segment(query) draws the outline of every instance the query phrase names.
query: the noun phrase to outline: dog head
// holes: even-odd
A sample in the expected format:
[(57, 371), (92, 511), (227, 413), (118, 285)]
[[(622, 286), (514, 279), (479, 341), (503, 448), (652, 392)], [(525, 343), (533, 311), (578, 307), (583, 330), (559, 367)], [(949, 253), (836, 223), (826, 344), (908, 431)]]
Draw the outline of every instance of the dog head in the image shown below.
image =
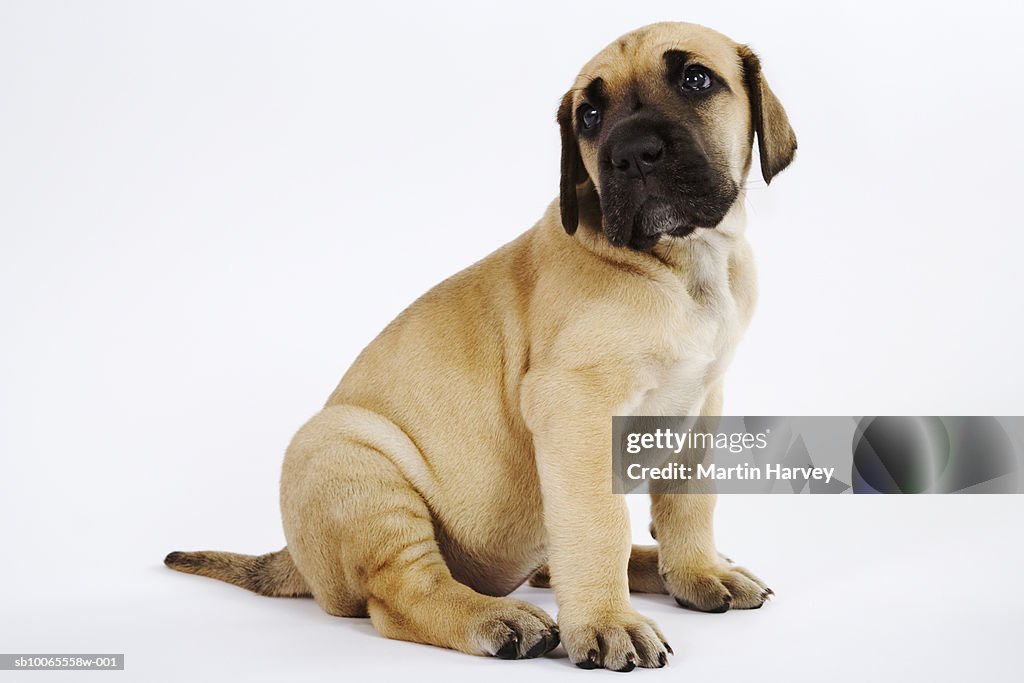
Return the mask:
[(572, 89), (564, 95), (557, 115), (562, 141), (560, 206), (563, 228), (572, 235), (579, 224), (580, 201), (584, 196), (598, 201), (602, 231), (613, 245), (647, 251), (664, 236), (685, 237), (698, 228), (715, 228), (737, 200), (751, 164), (753, 137), (757, 134), (762, 176), (767, 183), (792, 162), (797, 144), (783, 107), (767, 85), (757, 57), (749, 48), (705, 27), (683, 23), (660, 23), (630, 32), (600, 52), (582, 69)]

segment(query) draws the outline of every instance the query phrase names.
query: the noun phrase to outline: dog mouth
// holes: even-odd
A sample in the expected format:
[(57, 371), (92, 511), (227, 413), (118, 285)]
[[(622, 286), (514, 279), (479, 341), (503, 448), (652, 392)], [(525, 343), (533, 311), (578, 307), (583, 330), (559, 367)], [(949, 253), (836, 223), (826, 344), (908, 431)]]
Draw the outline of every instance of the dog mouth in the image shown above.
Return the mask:
[(638, 202), (629, 198), (628, 193), (605, 193), (602, 197), (603, 228), (606, 236), (613, 246), (626, 247), (640, 251), (648, 251), (664, 237), (687, 238), (699, 228), (714, 229), (719, 225), (738, 196), (738, 191), (734, 185), (722, 184), (709, 189), (681, 192), (670, 198), (658, 192), (652, 193)]
[(653, 247), (665, 235), (684, 238), (690, 235), (699, 227), (676, 203), (660, 197), (652, 197), (645, 200), (632, 217), (632, 224), (628, 230), (605, 230), (613, 246), (626, 246), (635, 250), (646, 251)]

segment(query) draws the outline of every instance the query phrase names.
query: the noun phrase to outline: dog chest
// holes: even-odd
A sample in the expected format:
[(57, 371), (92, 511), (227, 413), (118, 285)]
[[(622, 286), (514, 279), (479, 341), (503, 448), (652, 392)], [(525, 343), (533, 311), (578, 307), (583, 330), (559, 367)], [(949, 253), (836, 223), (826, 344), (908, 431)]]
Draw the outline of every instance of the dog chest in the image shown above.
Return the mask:
[(750, 314), (745, 305), (746, 298), (735, 290), (735, 281), (746, 281), (745, 273), (735, 273), (737, 265), (728, 252), (708, 248), (697, 255), (680, 274), (679, 287), (673, 295), (672, 314), (663, 321), (661, 336), (662, 352), (655, 354), (645, 386), (630, 413), (638, 415), (683, 415), (699, 413), (711, 387), (721, 380)]

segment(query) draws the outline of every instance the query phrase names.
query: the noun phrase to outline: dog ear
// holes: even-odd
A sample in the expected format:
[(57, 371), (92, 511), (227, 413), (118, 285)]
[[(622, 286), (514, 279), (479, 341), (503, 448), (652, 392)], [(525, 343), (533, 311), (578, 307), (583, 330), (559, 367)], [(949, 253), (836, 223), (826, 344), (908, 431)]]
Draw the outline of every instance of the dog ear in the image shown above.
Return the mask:
[(770, 183), (773, 177), (786, 168), (793, 160), (797, 146), (797, 141), (782, 105), (769, 87), (762, 73), (759, 58), (748, 46), (740, 45), (738, 50), (742, 63), (745, 84), (751, 108), (751, 117), (754, 131), (757, 135), (762, 175), (766, 183)]
[(561, 143), (560, 209), (563, 228), (570, 235), (575, 234), (579, 221), (579, 209), (577, 195), (577, 185), (587, 180), (588, 176), (582, 160), (573, 123), (573, 91), (569, 90), (563, 97), (557, 113), (557, 121), (560, 129)]

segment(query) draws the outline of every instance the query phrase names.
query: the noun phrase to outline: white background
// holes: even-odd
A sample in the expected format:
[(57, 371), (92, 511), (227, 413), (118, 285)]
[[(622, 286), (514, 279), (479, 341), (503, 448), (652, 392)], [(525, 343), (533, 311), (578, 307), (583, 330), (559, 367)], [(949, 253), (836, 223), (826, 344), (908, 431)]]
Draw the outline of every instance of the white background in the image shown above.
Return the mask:
[[(161, 567), (168, 550), (209, 548), (258, 553), (282, 547), (276, 483), (283, 450), (293, 431), (317, 410), (358, 351), (415, 296), (530, 227), (557, 191), (558, 143), (553, 111), (583, 61), (621, 33), (654, 20), (685, 19), (712, 26), (754, 47), (800, 138), (798, 161), (768, 188), (754, 182), (748, 233), (760, 260), (762, 303), (728, 377), (726, 412), (733, 414), (1024, 414), (1021, 181), (1019, 3), (777, 2), (369, 3), (1, 2), (0, 7), (0, 520), (0, 652), (124, 652), (131, 681), (217, 675), (349, 681), (361, 675), (540, 680), (579, 672), (561, 654), (532, 663), (489, 660), (381, 639), (366, 621), (329, 618), (310, 600), (271, 600)], [(1007, 497), (836, 498), (822, 497), (724, 497), (717, 524), (721, 548), (765, 577), (779, 595), (760, 612), (706, 615), (678, 610), (665, 598), (637, 597), (636, 606), (658, 620), (678, 653), (657, 680), (820, 679), (951, 680), (1014, 676), (1021, 634), (1024, 498)], [(633, 499), (635, 536), (645, 538), (644, 501)], [(553, 612), (551, 593), (526, 588), (521, 594)]]

